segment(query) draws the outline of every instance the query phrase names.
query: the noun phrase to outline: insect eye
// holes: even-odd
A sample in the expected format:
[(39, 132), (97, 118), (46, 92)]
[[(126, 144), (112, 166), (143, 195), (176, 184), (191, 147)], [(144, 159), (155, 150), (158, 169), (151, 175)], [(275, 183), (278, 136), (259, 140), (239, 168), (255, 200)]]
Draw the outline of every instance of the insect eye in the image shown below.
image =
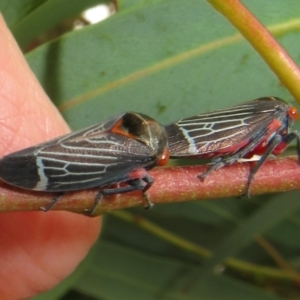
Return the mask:
[(299, 116), (299, 114), (297, 108), (293, 106), (291, 106), (288, 111), (288, 114), (290, 118), (294, 121), (297, 121)]
[(170, 150), (166, 149), (161, 156), (157, 162), (158, 167), (159, 166), (162, 166), (168, 163), (169, 157), (169, 151)]

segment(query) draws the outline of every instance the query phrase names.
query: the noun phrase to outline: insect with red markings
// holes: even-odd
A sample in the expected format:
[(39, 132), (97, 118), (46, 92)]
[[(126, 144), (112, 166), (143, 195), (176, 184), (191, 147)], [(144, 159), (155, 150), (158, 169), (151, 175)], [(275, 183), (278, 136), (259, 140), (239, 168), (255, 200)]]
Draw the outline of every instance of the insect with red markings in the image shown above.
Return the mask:
[[(157, 165), (163, 165), (168, 162), (169, 154), (167, 136), (164, 127), (153, 119), (143, 114), (132, 112), (127, 112), (93, 126), (14, 153), (4, 156), (0, 161), (0, 178), (11, 185), (30, 190), (64, 193), (70, 191), (75, 191), (97, 187), (101, 189), (95, 200), (94, 208), (86, 211), (92, 214), (95, 210), (97, 205), (104, 195), (123, 193), (137, 190), (141, 190), (145, 197), (148, 207), (153, 206), (146, 193), (153, 183), (153, 179), (146, 171)], [(60, 194), (60, 196), (56, 197), (48, 207), (42, 209), (46, 211), (50, 210), (64, 194)], [(120, 187), (111, 188), (112, 184), (126, 183)]]
[(298, 160), (300, 163), (300, 138), (297, 131), (292, 131), (292, 125), (298, 118), (298, 112), (295, 107), (276, 97), (264, 97), (237, 105), (233, 107), (191, 117), (179, 121), (166, 127), (169, 142), (170, 158), (177, 158), (189, 157), (198, 158), (212, 158), (212, 165), (202, 174), (198, 176), (202, 181), (213, 171), (223, 167), (234, 163), (241, 158), (249, 158), (256, 154), (262, 156), (251, 171), (248, 180), (248, 187), (246, 193), (249, 197), (251, 184), (255, 174), (268, 157), (272, 154), (277, 155), (283, 152), (295, 138), (297, 142), (297, 148)]

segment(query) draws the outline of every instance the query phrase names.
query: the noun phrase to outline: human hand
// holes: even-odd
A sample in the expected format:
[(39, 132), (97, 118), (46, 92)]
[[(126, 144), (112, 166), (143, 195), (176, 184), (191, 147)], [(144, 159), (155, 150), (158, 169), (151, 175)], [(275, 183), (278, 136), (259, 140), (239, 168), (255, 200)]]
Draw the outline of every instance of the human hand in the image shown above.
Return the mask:
[[(24, 212), (0, 214), (0, 299), (14, 299), (27, 298), (51, 288), (71, 273), (78, 264), (85, 256), (98, 236), (101, 224), (100, 217), (91, 218), (67, 212)], [(34, 75), (29, 68), (24, 58), (2, 17), (0, 17), (0, 101), (1, 105), (0, 114), (0, 127), (1, 141), (0, 156), (7, 154), (69, 132), (68, 127), (41, 87)]]

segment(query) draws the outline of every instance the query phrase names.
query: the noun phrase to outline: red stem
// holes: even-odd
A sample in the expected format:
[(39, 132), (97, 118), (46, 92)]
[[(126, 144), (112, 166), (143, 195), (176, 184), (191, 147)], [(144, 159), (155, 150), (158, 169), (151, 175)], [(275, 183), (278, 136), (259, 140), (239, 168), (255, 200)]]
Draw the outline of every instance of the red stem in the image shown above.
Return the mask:
[[(162, 203), (170, 203), (191, 200), (199, 200), (237, 196), (242, 195), (245, 191), (250, 168), (255, 162), (249, 162), (245, 163), (238, 163), (213, 172), (202, 183), (196, 176), (202, 173), (207, 167), (201, 166), (156, 168), (148, 172), (154, 177), (155, 181), (154, 185), (149, 189), (148, 193), (153, 203), (157, 204)], [(267, 161), (261, 168), (256, 175), (251, 190), (251, 195), (288, 191), (300, 189), (300, 168), (295, 157), (287, 157)], [(41, 206), (48, 207), (55, 194), (27, 191), (15, 188), (0, 182), (0, 211), (5, 212), (14, 211), (39, 210)], [(55, 205), (53, 209), (58, 210), (66, 210), (81, 213), (85, 210), (83, 209), (92, 207), (97, 193), (97, 189), (68, 193)], [(110, 196), (106, 196), (101, 202), (97, 208), (96, 214), (101, 214), (124, 208), (146, 204), (140, 192), (129, 193)]]

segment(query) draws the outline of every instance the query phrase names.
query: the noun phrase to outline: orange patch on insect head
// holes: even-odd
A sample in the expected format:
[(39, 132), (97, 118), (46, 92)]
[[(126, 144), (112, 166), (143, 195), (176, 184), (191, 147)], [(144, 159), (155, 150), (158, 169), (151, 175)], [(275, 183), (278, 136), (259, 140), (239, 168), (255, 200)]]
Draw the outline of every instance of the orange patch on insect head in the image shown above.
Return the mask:
[(288, 114), (290, 118), (294, 121), (297, 121), (299, 116), (299, 113), (296, 107), (292, 106), (291, 105), (288, 111)]
[(157, 165), (159, 166), (163, 166), (168, 163), (170, 154), (169, 153), (169, 149), (165, 149), (163, 153), (159, 159), (158, 158)]
[(124, 119), (122, 118), (112, 127), (111, 132), (117, 134), (133, 139), (136, 139), (136, 136), (133, 135), (128, 132), (123, 125), (123, 123)]

